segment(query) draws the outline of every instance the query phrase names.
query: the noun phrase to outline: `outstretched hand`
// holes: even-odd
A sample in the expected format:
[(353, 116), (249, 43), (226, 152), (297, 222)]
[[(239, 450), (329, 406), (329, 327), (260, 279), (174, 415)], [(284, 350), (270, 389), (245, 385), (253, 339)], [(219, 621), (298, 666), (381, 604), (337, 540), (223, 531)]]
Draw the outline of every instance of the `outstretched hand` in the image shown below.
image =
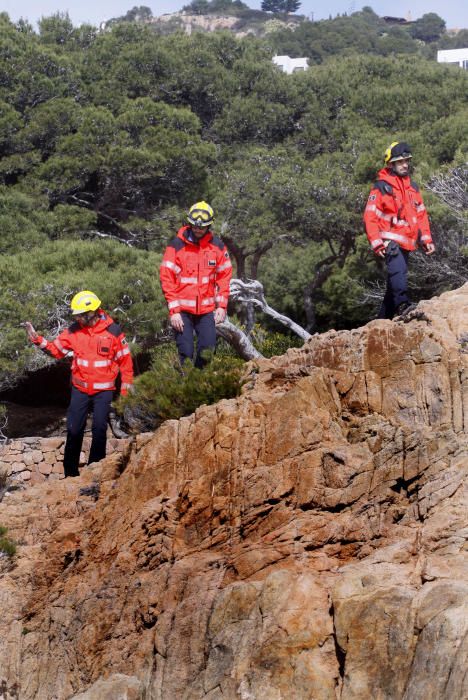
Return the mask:
[(35, 342), (38, 338), (38, 335), (36, 331), (31, 323), (27, 321), (22, 324), (24, 327), (27, 333), (28, 337), (31, 342)]

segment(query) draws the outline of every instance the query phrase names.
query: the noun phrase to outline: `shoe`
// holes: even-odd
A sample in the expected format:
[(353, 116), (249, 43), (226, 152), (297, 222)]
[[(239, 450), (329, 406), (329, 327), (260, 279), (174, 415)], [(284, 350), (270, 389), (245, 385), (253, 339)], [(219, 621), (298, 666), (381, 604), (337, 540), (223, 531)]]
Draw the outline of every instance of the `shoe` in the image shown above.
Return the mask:
[(402, 302), (396, 307), (394, 317), (404, 316), (406, 315), (411, 311), (415, 309), (417, 305), (408, 301), (404, 301), (406, 302)]

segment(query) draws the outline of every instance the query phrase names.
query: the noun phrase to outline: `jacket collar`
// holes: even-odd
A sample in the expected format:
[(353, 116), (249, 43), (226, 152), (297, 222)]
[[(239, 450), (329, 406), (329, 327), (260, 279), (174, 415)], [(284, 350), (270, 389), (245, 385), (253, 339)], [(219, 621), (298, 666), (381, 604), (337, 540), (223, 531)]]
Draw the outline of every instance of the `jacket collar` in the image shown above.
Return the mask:
[(212, 240), (213, 236), (212, 232), (209, 229), (201, 239), (196, 239), (193, 234), (190, 226), (183, 226), (178, 232), (177, 236), (186, 242), (190, 243), (197, 246), (204, 247)]
[(392, 172), (387, 168), (384, 168), (379, 171), (377, 179), (379, 180), (383, 180), (388, 183), (393, 187), (402, 190), (408, 189), (411, 184), (410, 176), (408, 175), (402, 177), (397, 175)]
[(98, 320), (94, 326), (85, 327), (86, 330), (93, 334), (101, 333), (109, 326), (113, 323), (113, 319), (108, 315), (101, 309), (99, 311), (99, 316)]

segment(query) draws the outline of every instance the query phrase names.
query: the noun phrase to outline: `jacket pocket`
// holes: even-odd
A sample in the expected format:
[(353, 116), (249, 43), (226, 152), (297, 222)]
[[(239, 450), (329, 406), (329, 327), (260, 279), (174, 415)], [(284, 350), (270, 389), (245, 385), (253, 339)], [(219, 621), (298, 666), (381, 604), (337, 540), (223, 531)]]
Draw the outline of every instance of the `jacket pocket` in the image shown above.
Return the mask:
[(100, 339), (99, 338), (98, 343), (97, 351), (99, 355), (104, 357), (108, 357), (111, 351), (111, 341), (107, 339)]

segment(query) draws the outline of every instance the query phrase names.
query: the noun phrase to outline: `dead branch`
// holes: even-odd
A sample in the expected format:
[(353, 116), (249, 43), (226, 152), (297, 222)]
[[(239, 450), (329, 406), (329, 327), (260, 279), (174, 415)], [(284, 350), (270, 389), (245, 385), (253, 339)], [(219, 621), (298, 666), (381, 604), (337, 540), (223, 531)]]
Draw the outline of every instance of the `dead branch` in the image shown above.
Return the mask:
[(238, 327), (226, 318), (222, 324), (218, 324), (216, 327), (217, 334), (230, 344), (241, 358), (248, 361), (254, 359), (264, 357), (255, 347), (247, 335)]
[(233, 300), (243, 304), (253, 304), (261, 311), (288, 328), (304, 340), (310, 339), (311, 335), (304, 328), (285, 315), (281, 314), (266, 303), (263, 286), (258, 280), (251, 280), (245, 281), (238, 279), (232, 279), (230, 287), (230, 298)]

